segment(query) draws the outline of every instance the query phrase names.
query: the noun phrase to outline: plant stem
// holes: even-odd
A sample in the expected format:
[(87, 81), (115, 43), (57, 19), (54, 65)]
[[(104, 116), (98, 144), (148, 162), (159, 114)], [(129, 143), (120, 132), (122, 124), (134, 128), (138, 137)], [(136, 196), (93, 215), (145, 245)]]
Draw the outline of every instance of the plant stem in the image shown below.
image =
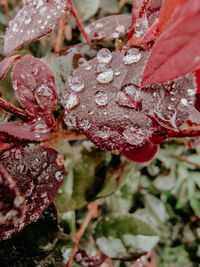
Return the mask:
[(78, 249), (78, 248), (81, 238), (83, 235), (91, 219), (97, 216), (98, 206), (98, 204), (94, 202), (93, 202), (88, 205), (88, 211), (85, 218), (84, 219), (81, 225), (81, 226), (77, 232), (74, 237), (74, 242), (75, 244), (70, 258), (68, 262), (64, 267), (70, 267), (72, 263)]
[(15, 115), (23, 121), (30, 121), (34, 119), (35, 117), (33, 115), (26, 111), (24, 111), (7, 102), (3, 99), (0, 96), (0, 108), (1, 108), (10, 113)]
[(81, 31), (84, 37), (88, 44), (89, 42), (90, 44), (90, 40), (85, 30), (81, 21), (78, 16), (76, 11), (72, 0), (67, 0), (67, 8), (70, 12), (74, 18), (75, 19), (80, 31)]
[(57, 39), (55, 45), (55, 52), (59, 52), (62, 48), (63, 42), (64, 41), (65, 27), (67, 23), (67, 12), (65, 12), (65, 13), (60, 21), (60, 25)]
[(182, 156), (178, 156), (177, 159), (181, 161), (185, 162), (193, 166), (197, 169), (200, 169), (200, 164), (198, 164), (187, 159), (186, 157)]

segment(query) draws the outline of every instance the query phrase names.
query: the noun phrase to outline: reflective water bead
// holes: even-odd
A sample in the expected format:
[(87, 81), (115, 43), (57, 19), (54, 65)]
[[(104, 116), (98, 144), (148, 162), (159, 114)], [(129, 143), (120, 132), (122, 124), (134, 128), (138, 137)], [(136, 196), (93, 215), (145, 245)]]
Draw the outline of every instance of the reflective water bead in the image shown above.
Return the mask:
[(81, 78), (77, 77), (69, 77), (68, 80), (70, 86), (73, 91), (78, 92), (83, 90), (84, 88), (84, 82)]
[(132, 125), (131, 127), (129, 127), (122, 132), (124, 133), (122, 133), (128, 143), (134, 145), (139, 145), (144, 142), (145, 137), (143, 131), (141, 129), (133, 127)]
[(100, 84), (101, 83), (105, 84), (111, 82), (113, 79), (113, 70), (111, 69), (107, 69), (107, 70), (99, 74), (98, 73), (97, 80)]
[(112, 53), (108, 50), (110, 49), (104, 48), (102, 48), (102, 49), (98, 51), (97, 55), (97, 59), (99, 63), (108, 63), (110, 62), (112, 58)]
[(98, 93), (97, 91), (94, 97), (94, 99), (97, 105), (102, 106), (106, 105), (108, 102), (108, 97), (106, 93), (102, 91), (98, 91)]
[(83, 130), (87, 130), (92, 127), (91, 126), (91, 125), (89, 121), (90, 120), (84, 119), (82, 119), (80, 123), (79, 121), (80, 128), (81, 126)]
[(62, 99), (62, 105), (68, 110), (69, 110), (77, 106), (78, 104), (79, 106), (79, 102), (80, 102), (78, 97), (73, 93), (71, 93), (67, 95)]
[(138, 49), (134, 48), (132, 48), (128, 50), (125, 54), (123, 58), (124, 63), (126, 64), (130, 64), (135, 63), (139, 61), (140, 61), (141, 57), (141, 54)]

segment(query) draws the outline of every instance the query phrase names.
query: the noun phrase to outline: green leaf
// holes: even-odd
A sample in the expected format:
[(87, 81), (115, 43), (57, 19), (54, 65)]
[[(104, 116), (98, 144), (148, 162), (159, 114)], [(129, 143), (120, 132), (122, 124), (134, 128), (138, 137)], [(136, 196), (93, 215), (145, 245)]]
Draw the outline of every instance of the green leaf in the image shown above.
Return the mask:
[(194, 198), (193, 198), (191, 199), (190, 200), (190, 204), (195, 213), (199, 218), (200, 216), (200, 200), (198, 200)]
[(97, 225), (95, 231), (95, 235), (96, 243), (101, 251), (110, 258), (114, 259), (118, 259), (129, 260), (136, 259), (145, 253), (151, 251), (158, 241), (159, 237), (153, 228), (148, 224), (143, 221), (136, 218), (132, 216), (123, 216), (119, 217), (107, 217), (102, 219)]

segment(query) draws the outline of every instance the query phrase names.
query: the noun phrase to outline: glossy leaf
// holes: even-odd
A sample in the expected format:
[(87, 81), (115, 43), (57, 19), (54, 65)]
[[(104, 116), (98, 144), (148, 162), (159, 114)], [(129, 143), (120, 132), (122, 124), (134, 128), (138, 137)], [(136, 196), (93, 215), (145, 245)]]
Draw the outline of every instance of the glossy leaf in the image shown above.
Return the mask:
[(23, 139), (33, 141), (40, 141), (48, 139), (51, 134), (51, 130), (44, 121), (40, 120), (33, 120), (35, 121), (24, 123), (26, 122), (11, 122), (1, 123), (0, 126), (0, 132), (7, 134), (19, 139)]
[(37, 118), (41, 117), (51, 128), (53, 119), (51, 112), (56, 108), (57, 102), (57, 90), (55, 85), (55, 81), (53, 73), (49, 67), (41, 60), (28, 55), (17, 61), (13, 69), (12, 77), (14, 86), (14, 90), (15, 89), (20, 102), (30, 113), (34, 114)]
[(18, 148), (6, 151), (0, 154), (0, 159), (1, 163), (16, 183), (19, 190), (21, 196), (26, 198), (26, 206), (27, 210), (26, 215), (22, 223), (10, 225), (4, 235), (4, 239), (9, 238), (13, 235), (22, 230), (25, 225), (36, 221), (41, 217), (42, 211), (50, 205), (54, 198), (58, 190), (62, 183), (64, 175), (64, 168), (62, 162), (62, 158), (56, 151), (52, 149), (39, 146), (35, 146), (31, 147), (27, 147), (19, 149)]
[(153, 159), (153, 158), (157, 152), (159, 147), (159, 145), (153, 144), (152, 143), (148, 141), (143, 146), (139, 147), (135, 147), (135, 149), (133, 149), (126, 151), (122, 152), (122, 154), (126, 156), (129, 159), (136, 162), (147, 162)]
[(200, 10), (200, 0), (190, 0), (184, 5), (175, 12), (172, 18), (167, 27), (160, 36), (154, 46), (148, 60), (146, 67), (144, 71), (143, 77), (141, 85), (144, 86), (165, 82), (185, 75), (198, 69), (200, 64), (200, 51), (198, 45), (200, 41), (200, 34), (198, 25), (200, 24), (200, 18), (199, 14)]
[(130, 30), (131, 24), (131, 16), (129, 15), (111, 15), (113, 16), (108, 16), (100, 19), (86, 26), (85, 29), (88, 35), (91, 40), (111, 40), (119, 38), (125, 35)]
[(50, 1), (44, 0), (40, 1), (34, 0), (29, 3), (29, 4), (24, 6), (17, 14), (15, 18), (11, 21), (5, 35), (4, 40), (4, 50), (6, 54), (9, 54), (23, 45), (28, 42), (36, 40), (45, 35), (49, 33), (57, 27), (65, 11), (65, 1), (62, 1), (59, 3), (55, 1)]

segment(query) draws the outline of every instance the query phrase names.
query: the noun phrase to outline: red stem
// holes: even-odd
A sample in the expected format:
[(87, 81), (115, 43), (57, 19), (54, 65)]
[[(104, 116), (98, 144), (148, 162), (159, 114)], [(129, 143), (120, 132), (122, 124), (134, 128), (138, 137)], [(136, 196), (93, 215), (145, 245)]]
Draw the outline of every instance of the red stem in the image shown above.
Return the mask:
[(76, 11), (72, 0), (67, 0), (67, 8), (70, 12), (76, 21), (77, 25), (78, 25), (79, 29), (82, 33), (88, 44), (89, 42), (90, 44), (90, 40), (85, 30), (81, 21), (78, 16)]
[[(163, 134), (166, 138), (176, 138), (191, 137), (195, 137), (200, 136), (200, 129), (185, 129), (183, 130), (176, 131), (172, 130), (166, 130)], [(160, 132), (162, 133), (162, 131)]]
[(3, 99), (0, 96), (0, 108), (1, 108), (10, 113), (15, 115), (23, 121), (30, 121), (34, 119), (35, 117), (31, 114), (28, 112), (22, 110), (7, 102)]

